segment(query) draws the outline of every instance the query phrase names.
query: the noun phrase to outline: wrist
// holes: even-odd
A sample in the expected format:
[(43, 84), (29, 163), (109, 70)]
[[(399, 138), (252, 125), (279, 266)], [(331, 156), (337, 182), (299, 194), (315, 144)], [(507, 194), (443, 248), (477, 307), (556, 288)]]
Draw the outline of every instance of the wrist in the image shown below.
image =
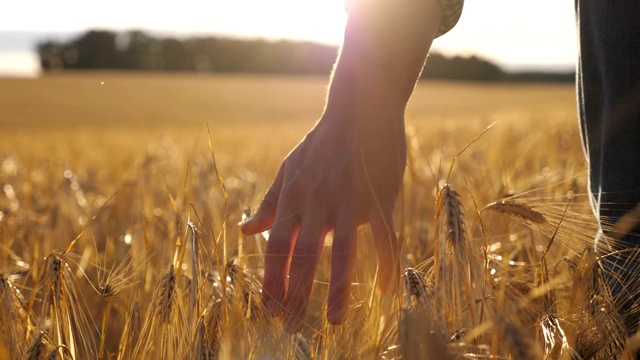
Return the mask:
[(362, 112), (375, 107), (375, 113), (382, 113), (387, 116), (398, 114), (402, 115), (420, 74), (432, 41), (436, 34), (440, 23), (440, 3), (436, 0), (430, 1), (400, 0), (391, 2), (356, 0), (350, 8), (343, 46), (331, 82), (327, 102), (327, 111), (337, 108), (362, 106)]

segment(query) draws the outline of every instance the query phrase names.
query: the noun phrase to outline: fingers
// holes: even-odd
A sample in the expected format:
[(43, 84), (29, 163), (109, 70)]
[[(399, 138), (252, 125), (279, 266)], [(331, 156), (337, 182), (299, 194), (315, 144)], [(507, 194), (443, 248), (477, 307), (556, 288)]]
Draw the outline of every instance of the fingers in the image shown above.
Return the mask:
[(341, 324), (346, 317), (349, 304), (351, 281), (355, 265), (357, 249), (357, 224), (353, 213), (344, 212), (337, 219), (334, 231), (331, 260), (331, 276), (329, 288), (327, 315), (328, 321), (335, 325)]
[(299, 226), (299, 218), (298, 214), (292, 211), (293, 207), (286, 203), (282, 203), (278, 211), (277, 221), (273, 225), (272, 230), (266, 245), (264, 265), (264, 275), (262, 295), (265, 308), (268, 313), (273, 316), (277, 316), (281, 314), (286, 296), (285, 286), (289, 260), (293, 249), (294, 241), (297, 237)]
[(297, 240), (291, 261), (285, 313), (284, 320), (284, 330), (290, 333), (295, 333), (301, 330), (303, 326), (317, 266), (322, 250), (323, 242), (326, 232), (323, 221), (317, 216), (310, 216), (304, 220)]
[(241, 231), (248, 235), (253, 235), (266, 230), (271, 227), (274, 221), (276, 213), (279, 197), (283, 183), (284, 171), (284, 165), (280, 167), (280, 168), (273, 183), (265, 195), (259, 207), (253, 216), (241, 226)]
[(382, 214), (375, 210), (371, 217), (370, 223), (373, 234), (378, 260), (378, 281), (381, 291), (385, 294), (390, 290), (392, 291), (398, 285), (399, 277), (399, 250), (398, 241), (396, 236), (391, 212)]

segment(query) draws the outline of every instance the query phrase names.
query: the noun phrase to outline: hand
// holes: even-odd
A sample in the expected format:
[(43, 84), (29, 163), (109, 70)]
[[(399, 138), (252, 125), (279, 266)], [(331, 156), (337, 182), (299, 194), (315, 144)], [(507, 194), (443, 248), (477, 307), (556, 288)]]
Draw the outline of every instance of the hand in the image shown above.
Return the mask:
[(357, 228), (366, 222), (371, 225), (378, 258), (378, 282), (383, 291), (396, 282), (399, 275), (397, 242), (392, 216), (395, 201), (401, 185), (406, 159), (406, 143), (402, 115), (383, 121), (368, 121), (353, 112), (351, 116), (325, 115), (317, 125), (284, 160), (275, 179), (254, 216), (242, 226), (242, 232), (250, 235), (272, 228), (266, 248), (263, 290), (263, 302), (268, 313), (274, 316), (284, 313), (284, 327), (287, 332), (296, 333), (302, 328), (318, 263), (326, 234), (334, 230), (327, 316), (330, 323), (339, 324), (345, 319), (349, 303), (351, 278), (355, 267), (357, 246)]
[(353, 1), (350, 7), (343, 45), (331, 81), (324, 115), (317, 125), (285, 159), (272, 185), (254, 216), (241, 227), (244, 234), (254, 234), (272, 228), (266, 247), (263, 302), (268, 313), (277, 316), (284, 312), (284, 328), (292, 334), (302, 328), (325, 235), (334, 231), (327, 316), (330, 323), (339, 324), (345, 319), (350, 296), (350, 284), (356, 261), (357, 228), (364, 223), (371, 224), (378, 260), (378, 283), (383, 292), (399, 282), (399, 250), (392, 217), (394, 206), (402, 181), (406, 159), (406, 144), (403, 114), (440, 23), (441, 8), (438, 1)]

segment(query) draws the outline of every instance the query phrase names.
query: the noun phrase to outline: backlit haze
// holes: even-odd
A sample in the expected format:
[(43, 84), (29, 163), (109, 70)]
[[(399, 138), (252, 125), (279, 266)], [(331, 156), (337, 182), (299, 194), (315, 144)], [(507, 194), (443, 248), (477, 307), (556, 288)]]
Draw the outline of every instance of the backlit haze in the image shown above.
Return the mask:
[[(34, 50), (37, 41), (50, 38), (67, 40), (89, 29), (126, 30), (137, 29), (167, 36), (212, 35), (253, 38), (307, 40), (340, 45), (347, 17), (341, 0), (235, 0), (231, 1), (209, 0), (205, 1), (187, 0), (180, 1), (114, 0), (103, 2), (80, 0), (21, 0), (4, 2), (0, 14), (0, 74), (33, 76), (38, 73), (39, 64)], [(547, 0), (467, 0), (461, 20), (454, 30), (434, 42), (433, 49), (447, 55), (477, 55), (488, 59), (508, 70), (568, 71), (574, 68), (577, 53), (573, 1)]]

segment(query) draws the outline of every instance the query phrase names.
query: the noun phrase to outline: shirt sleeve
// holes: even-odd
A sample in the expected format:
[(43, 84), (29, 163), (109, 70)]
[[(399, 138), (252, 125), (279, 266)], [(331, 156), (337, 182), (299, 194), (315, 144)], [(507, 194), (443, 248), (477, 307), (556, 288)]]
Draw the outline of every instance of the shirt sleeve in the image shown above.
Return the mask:
[[(439, 0), (441, 5), (442, 18), (436, 36), (436, 38), (446, 33), (452, 29), (457, 23), (461, 15), (463, 7), (464, 0)], [(348, 13), (350, 8), (351, 3), (356, 0), (344, 0), (345, 11)]]
[(440, 0), (442, 16), (440, 26), (437, 31), (436, 38), (446, 33), (454, 27), (457, 23), (461, 15), (463, 7), (464, 0)]

